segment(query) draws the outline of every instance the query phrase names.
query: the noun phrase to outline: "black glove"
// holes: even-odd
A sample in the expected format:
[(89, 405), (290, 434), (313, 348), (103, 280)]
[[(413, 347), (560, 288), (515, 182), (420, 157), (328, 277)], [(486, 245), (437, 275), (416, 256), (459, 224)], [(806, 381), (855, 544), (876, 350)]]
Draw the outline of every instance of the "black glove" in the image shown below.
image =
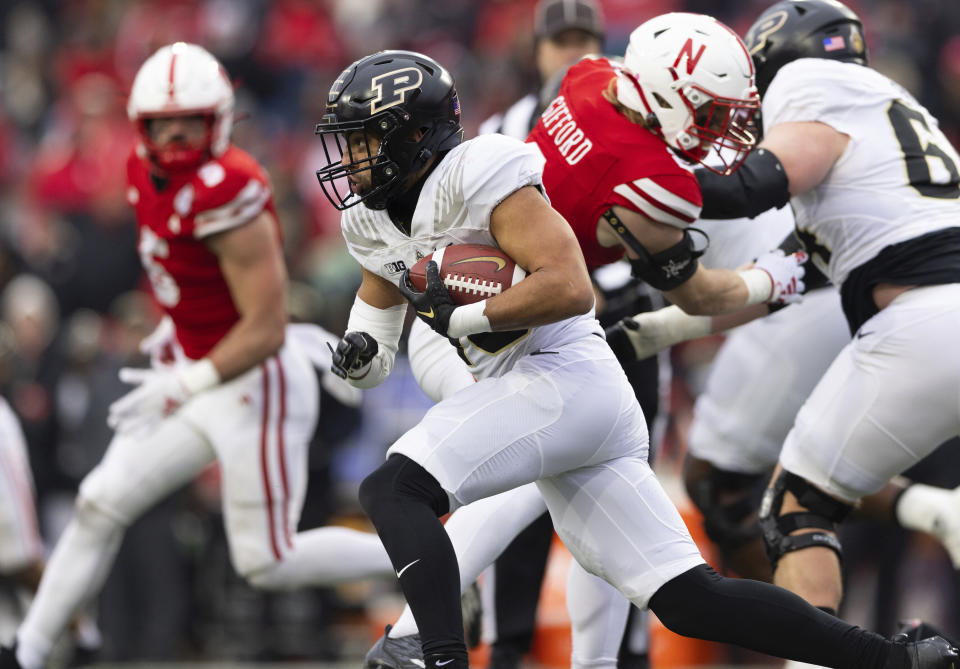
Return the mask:
[(378, 352), (378, 343), (372, 336), (365, 332), (348, 332), (340, 341), (335, 350), (328, 344), (332, 354), (332, 360), (331, 371), (341, 378), (345, 379), (351, 374), (356, 378), (355, 374), (369, 364)]
[(453, 301), (441, 280), (437, 263), (431, 260), (426, 267), (426, 288), (424, 292), (416, 292), (409, 278), (409, 270), (405, 271), (399, 285), (400, 292), (413, 305), (418, 317), (428, 324), (433, 330), (446, 337), (452, 312), (457, 306)]

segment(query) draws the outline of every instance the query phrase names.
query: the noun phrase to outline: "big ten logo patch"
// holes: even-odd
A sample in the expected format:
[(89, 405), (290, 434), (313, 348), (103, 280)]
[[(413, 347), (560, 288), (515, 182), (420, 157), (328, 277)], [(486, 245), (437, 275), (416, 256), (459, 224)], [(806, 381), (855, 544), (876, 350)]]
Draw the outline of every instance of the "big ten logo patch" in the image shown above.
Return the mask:
[(407, 268), (403, 260), (399, 260), (397, 261), (388, 262), (383, 265), (385, 273), (391, 275), (400, 273), (406, 270)]

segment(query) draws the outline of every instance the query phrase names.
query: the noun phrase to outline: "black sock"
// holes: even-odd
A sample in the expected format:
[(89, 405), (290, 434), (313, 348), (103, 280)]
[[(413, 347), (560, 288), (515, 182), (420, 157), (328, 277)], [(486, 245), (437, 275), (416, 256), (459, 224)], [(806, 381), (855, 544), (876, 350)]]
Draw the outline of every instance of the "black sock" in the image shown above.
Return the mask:
[(798, 596), (784, 589), (757, 581), (722, 577), (705, 564), (681, 574), (662, 586), (650, 600), (649, 607), (668, 629), (681, 635), (734, 644), (767, 654), (819, 665), (849, 669), (871, 668), (900, 665), (891, 663), (898, 648), (883, 637), (849, 624), (814, 607)]
[(541, 589), (554, 532), (553, 524), (549, 514), (545, 512), (516, 536), (494, 563), (494, 605), (496, 640), (492, 643), (489, 669), (518, 669), (522, 658), (531, 648), (536, 626), (536, 616)]
[(397, 573), (401, 588), (418, 625), (427, 669), (435, 665), (440, 669), (464, 669), (467, 665), (467, 652), (463, 634), (459, 570), (454, 549), (439, 519), (449, 508), (448, 497), (437, 481), (417, 463), (402, 455), (394, 455), (362, 482), (360, 489), (360, 502), (376, 529)]

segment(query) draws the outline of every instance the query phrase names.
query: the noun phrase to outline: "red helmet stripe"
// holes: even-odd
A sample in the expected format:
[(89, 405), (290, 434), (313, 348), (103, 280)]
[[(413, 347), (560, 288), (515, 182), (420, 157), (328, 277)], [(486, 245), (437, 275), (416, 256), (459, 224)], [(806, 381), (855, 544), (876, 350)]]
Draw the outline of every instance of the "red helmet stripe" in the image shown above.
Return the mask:
[(172, 102), (174, 98), (174, 84), (175, 66), (177, 57), (177, 53), (174, 51), (171, 55), (171, 59), (170, 63), (168, 85), (168, 97)]

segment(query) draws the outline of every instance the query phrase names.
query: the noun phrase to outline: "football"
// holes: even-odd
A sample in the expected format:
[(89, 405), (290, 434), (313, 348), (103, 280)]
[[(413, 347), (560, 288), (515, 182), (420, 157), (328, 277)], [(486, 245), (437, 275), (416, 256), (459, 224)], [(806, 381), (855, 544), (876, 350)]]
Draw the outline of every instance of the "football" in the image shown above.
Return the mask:
[(409, 275), (414, 288), (422, 293), (426, 287), (426, 265), (431, 260), (437, 262), (440, 276), (452, 299), (456, 304), (465, 305), (477, 302), (497, 295), (520, 281), (526, 276), (526, 272), (520, 267), (500, 249), (492, 246), (476, 244), (463, 244), (444, 247), (418, 261), (410, 270)]

